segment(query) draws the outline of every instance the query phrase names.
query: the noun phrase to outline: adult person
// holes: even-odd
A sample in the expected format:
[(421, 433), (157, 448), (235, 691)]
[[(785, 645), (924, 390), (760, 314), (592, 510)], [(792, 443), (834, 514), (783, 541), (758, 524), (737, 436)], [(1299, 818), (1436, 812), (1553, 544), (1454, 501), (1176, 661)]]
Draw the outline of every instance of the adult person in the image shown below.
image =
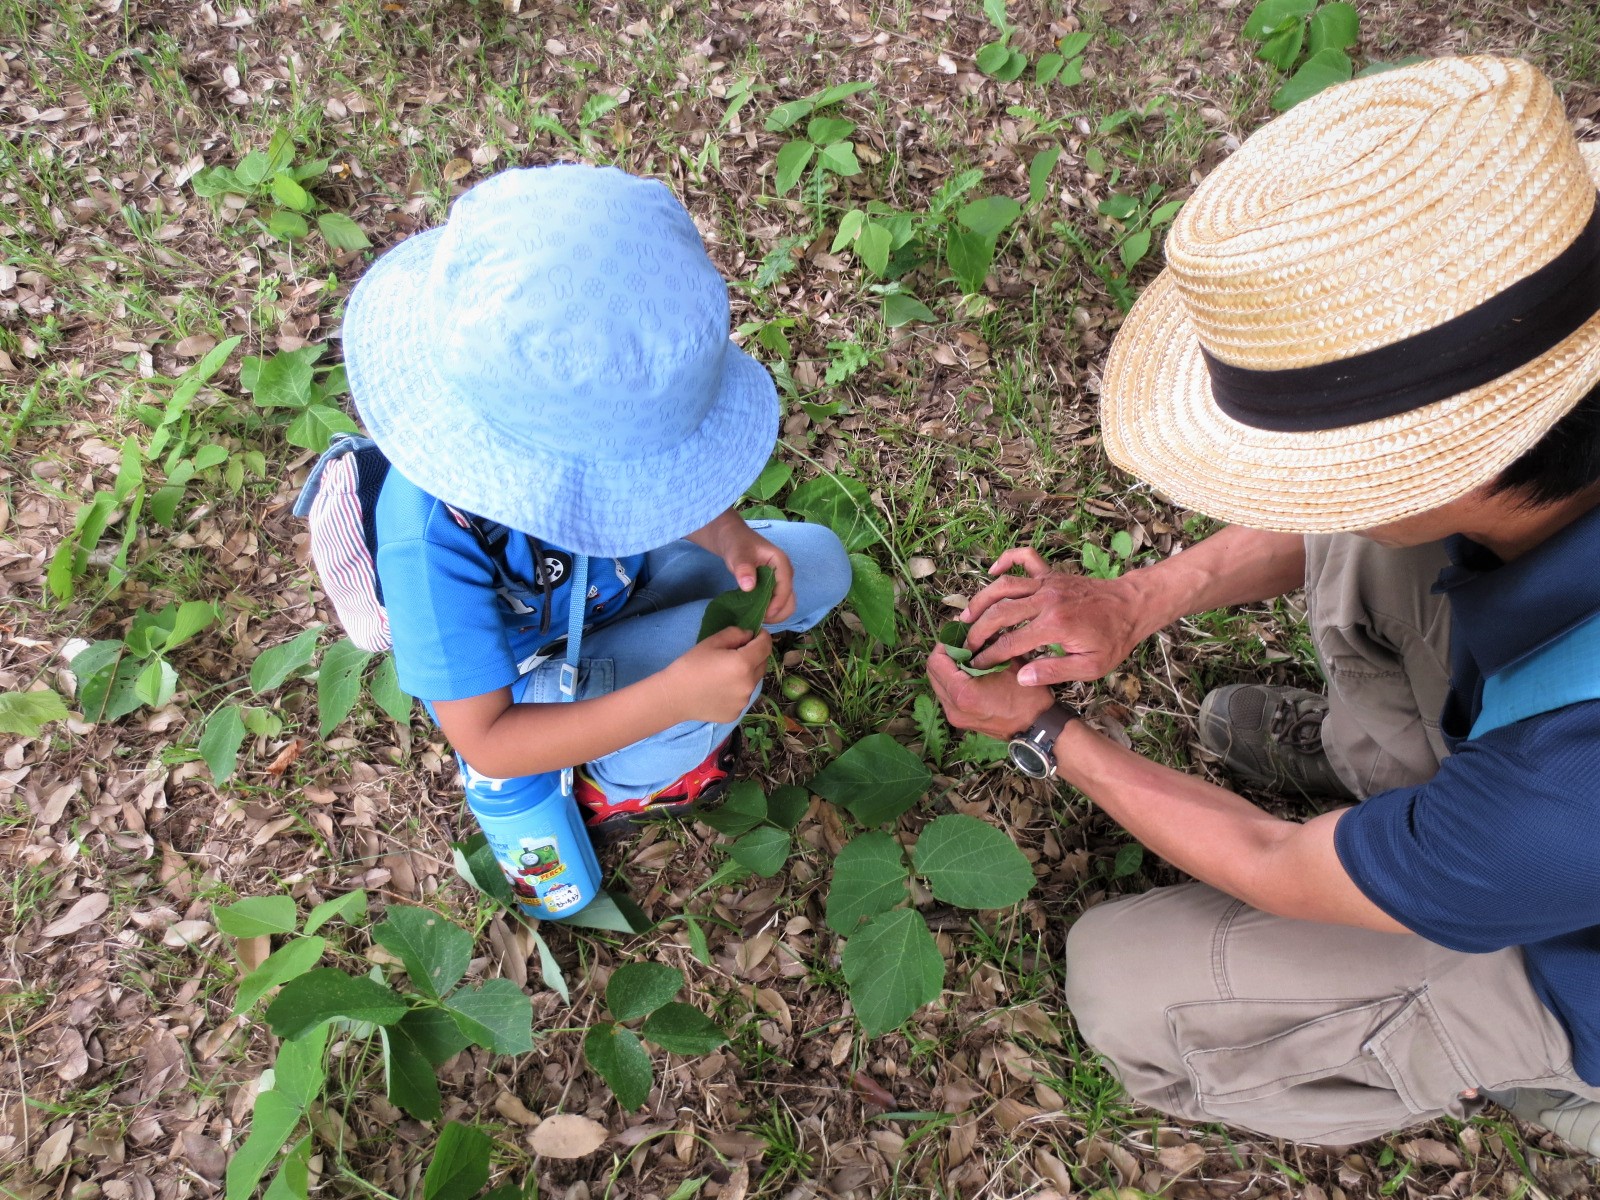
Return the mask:
[[(1101, 424), (1111, 459), (1180, 503), (1232, 524), (1182, 553), (1109, 582), (1060, 573), (1027, 548), (1005, 552), (969, 611), (977, 666), (1020, 659), (1009, 671), (973, 679), (937, 650), (927, 668), (952, 724), (1015, 740), (1012, 762), (1033, 774), (1053, 770), (1195, 882), (1097, 906), (1078, 920), (1067, 942), (1067, 997), (1081, 1031), (1140, 1101), (1188, 1120), (1215, 1120), (1298, 1141), (1344, 1145), (1444, 1114), (1466, 1117), (1492, 1097), (1594, 1154), (1600, 1146), (1600, 560), (1600, 145), (1580, 147), (1547, 80), (1519, 60), (1442, 59), (1342, 85), (1307, 101), (1255, 134), (1198, 188), (1170, 231), (1164, 271), (1129, 314), (1106, 363)], [(1206, 698), (1199, 735), (1226, 764), (1256, 782), (1360, 798), (1299, 824), (1114, 744), (1052, 698), (1048, 684), (1101, 677), (1149, 634), (1185, 614), (1277, 595), (1303, 585), (1329, 695), (1238, 686)]]

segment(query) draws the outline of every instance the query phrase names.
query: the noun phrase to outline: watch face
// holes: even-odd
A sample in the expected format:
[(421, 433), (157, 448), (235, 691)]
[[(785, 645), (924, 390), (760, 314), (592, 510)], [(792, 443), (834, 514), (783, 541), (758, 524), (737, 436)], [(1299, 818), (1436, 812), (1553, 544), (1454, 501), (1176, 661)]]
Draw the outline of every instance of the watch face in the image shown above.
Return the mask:
[(1011, 765), (1024, 774), (1033, 778), (1047, 778), (1050, 773), (1051, 762), (1039, 747), (1024, 739), (1017, 739), (1008, 744), (1008, 757)]

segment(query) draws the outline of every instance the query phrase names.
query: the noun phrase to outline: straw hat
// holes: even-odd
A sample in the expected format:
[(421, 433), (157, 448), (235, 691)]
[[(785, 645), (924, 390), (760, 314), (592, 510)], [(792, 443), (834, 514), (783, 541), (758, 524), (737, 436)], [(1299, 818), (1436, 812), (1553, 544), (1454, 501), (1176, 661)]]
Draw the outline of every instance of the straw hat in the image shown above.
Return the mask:
[(1282, 531), (1327, 532), (1368, 528), (1440, 506), (1496, 476), (1600, 382), (1600, 144), (1579, 146), (1547, 79), (1521, 60), (1475, 57), (1437, 60), (1337, 86), (1301, 104), (1253, 135), (1196, 190), (1169, 232), (1166, 269), (1143, 294), (1119, 332), (1106, 365), (1102, 404), (1103, 437), (1112, 460), (1183, 504), (1234, 523)]

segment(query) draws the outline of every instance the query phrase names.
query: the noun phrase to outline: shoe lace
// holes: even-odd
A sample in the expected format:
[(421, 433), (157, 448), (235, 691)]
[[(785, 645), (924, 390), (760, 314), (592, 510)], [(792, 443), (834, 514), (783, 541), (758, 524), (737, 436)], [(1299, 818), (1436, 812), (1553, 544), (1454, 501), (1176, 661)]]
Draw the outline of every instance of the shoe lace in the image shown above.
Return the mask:
[(1312, 702), (1298, 704), (1291, 697), (1283, 697), (1275, 708), (1269, 723), (1269, 731), (1275, 742), (1305, 754), (1316, 754), (1322, 750), (1322, 726), (1326, 711), (1325, 705)]

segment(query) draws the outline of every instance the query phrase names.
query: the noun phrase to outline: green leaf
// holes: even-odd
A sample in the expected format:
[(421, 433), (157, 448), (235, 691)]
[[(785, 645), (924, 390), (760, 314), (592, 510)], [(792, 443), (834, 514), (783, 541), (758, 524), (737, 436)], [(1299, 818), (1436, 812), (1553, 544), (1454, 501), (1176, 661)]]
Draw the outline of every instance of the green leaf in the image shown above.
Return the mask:
[(994, 27), (1005, 32), (1009, 27), (1006, 9), (1006, 0), (983, 0), (983, 10), (987, 18)]
[(292, 674), (309, 664), (314, 656), (318, 637), (322, 627), (318, 625), (307, 629), (290, 641), (263, 651), (252, 663), (250, 674), (250, 684), (254, 693), (259, 695), (277, 688)]
[(1310, 56), (1314, 57), (1324, 49), (1345, 50), (1355, 45), (1359, 38), (1359, 15), (1354, 6), (1342, 0), (1330, 0), (1322, 5), (1313, 13), (1309, 26), (1307, 49)]
[(1125, 530), (1120, 530), (1112, 535), (1110, 542), (1110, 548), (1117, 557), (1124, 559), (1128, 558), (1133, 552), (1133, 542), (1131, 534)]
[(875, 519), (868, 489), (860, 481), (835, 474), (826, 474), (800, 484), (791, 491), (786, 505), (789, 511), (807, 520), (826, 525), (838, 535), (848, 551), (854, 552), (862, 550), (881, 540)]
[[(866, 223), (866, 213), (860, 209), (853, 209), (846, 213), (841, 219), (829, 252), (836, 254), (856, 239)], [(771, 497), (758, 497), (764, 499)]]
[(954, 761), (969, 763), (980, 766), (991, 766), (1006, 760), (1008, 756), (1008, 744), (1004, 741), (970, 730), (965, 735), (953, 754)]
[(177, 671), (161, 657), (149, 660), (134, 682), (134, 693), (139, 702), (153, 708), (160, 708), (166, 705), (175, 693), (177, 682)]
[(434, 998), (442, 997), (464, 977), (472, 956), (473, 940), (471, 935), (433, 910), (415, 907), (393, 906), (387, 910), (386, 920), (371, 929), (374, 941), (401, 959), (413, 985), (424, 994)]
[(244, 156), (234, 169), (234, 173), (240, 183), (249, 188), (253, 188), (265, 180), (270, 172), (271, 161), (266, 153), (259, 151), (252, 151)]
[(570, 1004), (570, 993), (561, 967), (545, 940), (535, 927), (530, 930), (540, 961), (540, 974), (543, 982), (560, 996), (563, 1001)]
[(298, 213), (305, 213), (310, 211), (314, 205), (314, 200), (295, 178), (286, 172), (280, 171), (271, 179), (270, 194), (276, 202)]
[(782, 132), (787, 130), (814, 110), (816, 106), (816, 98), (804, 98), (799, 100), (791, 101), (778, 106), (769, 114), (765, 121), (765, 129), (770, 132)]
[(1092, 32), (1078, 31), (1067, 35), (1060, 39), (1057, 44), (1060, 53), (1070, 59), (1082, 54), (1087, 48), (1093, 37)]
[(1035, 64), (1035, 82), (1042, 86), (1047, 85), (1058, 77), (1067, 59), (1060, 53), (1047, 53), (1039, 58)]
[(492, 1139), (478, 1128), (451, 1120), (444, 1128), (435, 1147), (424, 1178), (423, 1191), (424, 1200), (471, 1200), (488, 1182)]
[(363, 890), (358, 889), (325, 901), (315, 906), (308, 915), (303, 928), (304, 933), (311, 935), (332, 919), (341, 918), (353, 924), (360, 922), (365, 916), (367, 909), (367, 893)]
[(138, 658), (124, 653), (122, 642), (109, 642), (117, 653), (107, 665), (88, 675), (77, 672), (76, 664), (104, 643), (94, 643), (74, 660), (75, 673), (79, 680), (79, 698), (85, 719), (92, 722), (117, 720), (138, 708), (143, 702), (136, 693), (135, 686), (142, 664)]
[(817, 148), (817, 165), (841, 176), (850, 177), (860, 174), (860, 168), (854, 144), (847, 142), (837, 142)]
[(708, 940), (701, 922), (693, 917), (685, 915), (683, 918), (691, 951), (696, 960), (707, 966), (712, 965), (713, 960), (710, 952)]
[(1101, 215), (1108, 216), (1120, 221), (1126, 221), (1138, 212), (1138, 201), (1136, 197), (1121, 193), (1108, 196), (1097, 205), (1097, 212)]
[(769, 462), (745, 493), (749, 498), (761, 502), (769, 501), (790, 482), (794, 469), (788, 464), (774, 460)]
[(1130, 271), (1148, 254), (1152, 235), (1150, 229), (1146, 228), (1135, 231), (1123, 240), (1118, 247), (1119, 255), (1125, 269)]
[(707, 1175), (683, 1180), (666, 1200), (694, 1200), (706, 1183), (710, 1181), (711, 1176)]
[(227, 935), (240, 938), (289, 933), (295, 930), (297, 913), (295, 901), (287, 895), (248, 898), (213, 911), (219, 929)]
[(806, 132), (807, 139), (819, 147), (824, 147), (849, 137), (857, 127), (856, 122), (841, 118), (819, 116), (812, 119), (808, 124)]
[(916, 697), (913, 704), (913, 720), (922, 739), (925, 757), (937, 767), (941, 765), (949, 737), (949, 732), (938, 702), (930, 695), (924, 693)]
[(946, 240), (946, 263), (965, 293), (974, 294), (981, 291), (994, 257), (995, 241), (993, 237), (988, 237), (963, 229), (951, 229)]
[(936, 320), (935, 314), (925, 304), (909, 293), (900, 292), (884, 295), (882, 303), (882, 313), (885, 324), (890, 328), (898, 328), (914, 321), (931, 322)]
[(883, 572), (871, 557), (853, 552), (849, 556), (852, 572), (852, 581), (846, 598), (849, 605), (859, 618), (867, 633), (886, 646), (894, 646), (898, 641), (893, 580)]
[(220, 785), (232, 777), (236, 770), (239, 752), (247, 733), (240, 706), (230, 703), (217, 710), (206, 721), (198, 747), (201, 757), (206, 763), (215, 784)]
[(494, 853), (483, 834), (479, 831), (464, 842), (452, 843), (455, 866), (462, 878), (477, 890), (508, 908), (516, 908), (516, 898)]
[(1034, 883), (1033, 867), (1008, 835), (988, 823), (962, 813), (938, 817), (923, 830), (913, 853), (913, 866), (927, 881), (935, 897), (946, 903), (970, 909), (996, 909), (1016, 904), (1028, 894)]
[(270, 176), (288, 167), (293, 158), (294, 146), (293, 138), (287, 129), (280, 128), (271, 137), (265, 156), (265, 162), (263, 168), (263, 177)]
[(606, 1003), (611, 1016), (618, 1021), (629, 1021), (646, 1015), (672, 1000), (686, 983), (683, 974), (675, 968), (663, 964), (644, 962), (631, 962), (618, 967), (606, 985)]
[(371, 653), (356, 646), (348, 637), (325, 649), (319, 668), (317, 685), (320, 736), (326, 738), (351, 712), (359, 695), (361, 675)]
[(869, 222), (862, 229), (854, 248), (861, 261), (875, 276), (882, 278), (887, 271), (889, 258), (892, 248), (892, 235), (887, 226), (876, 222)]
[(1013, 223), (1021, 215), (1022, 207), (1016, 200), (1006, 196), (987, 196), (969, 202), (958, 211), (957, 218), (961, 225), (975, 233), (992, 239), (996, 237)]
[(1169, 223), (1182, 208), (1184, 201), (1180, 200), (1172, 200), (1159, 206), (1151, 212), (1148, 223), (1152, 227), (1157, 227)]
[(980, 48), (975, 58), (976, 64), (983, 73), (992, 77), (997, 77), (1008, 68), (1012, 51), (1004, 39), (986, 44)]
[(254, 1192), (261, 1178), (300, 1123), (304, 1111), (282, 1094), (273, 1090), (258, 1092), (252, 1112), (249, 1134), (233, 1154), (226, 1168), (225, 1183), (227, 1200), (247, 1200)]
[(993, 76), (998, 80), (1004, 82), (1013, 81), (1020, 77), (1027, 68), (1028, 62), (1026, 55), (1013, 48), (1008, 51), (1007, 61)]
[(769, 878), (781, 870), (790, 853), (791, 839), (787, 832), (769, 825), (765, 825), (755, 829), (741, 837), (727, 849), (732, 859), (764, 878)]
[(638, 1038), (632, 1031), (608, 1021), (592, 1027), (584, 1038), (583, 1047), (586, 1061), (607, 1083), (624, 1109), (631, 1111), (641, 1108), (647, 1102), (653, 1082), (653, 1074), (648, 1056)]
[(736, 587), (720, 594), (709, 602), (704, 612), (697, 640), (703, 640), (727, 628), (736, 627), (753, 634), (759, 630), (775, 591), (776, 575), (772, 567), (764, 565), (757, 568), (755, 586), (749, 591), (743, 591)]
[(319, 232), (326, 243), (332, 250), (348, 253), (368, 248), (371, 244), (358, 224), (345, 214), (334, 212), (325, 212), (318, 215), (316, 219)]
[(674, 1002), (666, 1005), (651, 1014), (642, 1028), (642, 1036), (671, 1053), (690, 1055), (709, 1053), (729, 1040), (726, 1034), (708, 1017), (692, 1006), (684, 1003)]
[(808, 811), (810, 804), (810, 796), (806, 789), (795, 785), (786, 785), (775, 789), (767, 799), (767, 819), (775, 825), (788, 830), (793, 830)]
[(816, 108), (823, 108), (872, 89), (875, 85), (870, 81), (856, 81), (830, 86), (816, 95), (814, 99)]
[(557, 924), (635, 934), (647, 932), (654, 924), (630, 898), (602, 891), (595, 899), (571, 916), (556, 919)]
[(0, 732), (30, 738), (38, 736), (44, 724), (66, 718), (70, 713), (59, 694), (49, 690), (36, 691), (0, 693)]
[(1304, 24), (1297, 22), (1286, 26), (1266, 40), (1257, 52), (1257, 57), (1284, 72), (1292, 70), (1302, 48), (1304, 36)]
[(290, 444), (320, 452), (326, 449), (336, 433), (359, 433), (359, 428), (349, 416), (340, 410), (325, 404), (313, 403), (303, 410), (290, 424), (285, 432), (285, 438)]
[(775, 167), (775, 184), (778, 194), (782, 195), (793, 189), (809, 164), (816, 149), (812, 142), (802, 139), (795, 139), (784, 144), (777, 153)]
[(266, 224), (267, 231), (273, 236), (285, 241), (296, 242), (304, 239), (309, 233), (309, 226), (303, 216), (286, 208), (273, 211), (268, 218)]
[(1243, 36), (1257, 40), (1264, 39), (1281, 27), (1293, 23), (1298, 23), (1316, 7), (1316, 0), (1261, 0), (1253, 10), (1243, 29)]
[(313, 378), (313, 365), (318, 355), (308, 355), (299, 351), (277, 353), (261, 363), (252, 380), (246, 383), (246, 377), (241, 373), (241, 380), (252, 394), (256, 405), (263, 407), (303, 408), (310, 402)]
[(736, 837), (749, 831), (768, 818), (768, 801), (759, 784), (752, 780), (738, 780), (729, 787), (725, 801), (714, 809), (695, 811), (697, 819), (724, 835)]
[(416, 1119), (426, 1121), (437, 1120), (442, 1114), (442, 1103), (434, 1066), (402, 1024), (380, 1028), (388, 1100)]
[(318, 968), (289, 981), (267, 1009), (265, 1017), (272, 1031), (280, 1037), (293, 1038), (329, 1020), (344, 1019), (388, 1026), (402, 1018), (409, 1008), (407, 1002), (390, 988), (365, 977), (354, 977), (334, 968)]
[(463, 988), (449, 996), (443, 1003), (451, 1012), (476, 1024), (478, 1029), (462, 1025), (463, 1031), (479, 1044), (497, 1054), (510, 1055), (528, 1053), (533, 1049), (531, 1000), (512, 979), (499, 978), (490, 980), (475, 988)]
[(233, 1013), (237, 1015), (248, 1011), (270, 990), (311, 970), (321, 958), (326, 948), (326, 940), (320, 937), (300, 937), (290, 941), (272, 953), (253, 971), (241, 981), (236, 992)]
[(197, 195), (206, 198), (212, 198), (229, 193), (244, 195), (249, 190), (231, 169), (221, 166), (215, 166), (202, 170), (194, 175), (190, 182)]
[(1042, 150), (1031, 159), (1028, 170), (1030, 204), (1037, 205), (1048, 195), (1048, 178), (1060, 158), (1062, 150), (1058, 145)]
[(1320, 91), (1352, 78), (1353, 66), (1350, 59), (1341, 49), (1325, 49), (1307, 59), (1300, 68), (1271, 98), (1271, 106), (1278, 111), (1285, 111)]
[(219, 612), (216, 604), (211, 602), (189, 601), (178, 605), (173, 626), (166, 638), (164, 648), (169, 651), (183, 644), (208, 627), (218, 619)]
[(578, 120), (580, 127), (587, 127), (618, 108), (621, 102), (616, 96), (602, 91), (588, 97), (581, 109)]
[(892, 909), (908, 898), (906, 882), (909, 877), (901, 845), (888, 832), (872, 831), (858, 836), (843, 846), (835, 859), (825, 914), (827, 926), (847, 938), (855, 934), (862, 922)]
[(394, 1027), (404, 1031), (422, 1055), (435, 1067), (443, 1065), (473, 1042), (472, 1036), (463, 1030), (455, 1015), (441, 1007), (425, 1006), (410, 1010)]
[(323, 1025), (297, 1038), (285, 1040), (280, 1046), (274, 1065), (273, 1089), (288, 1099), (303, 1111), (323, 1092), (327, 1076), (325, 1054), (329, 1038), (329, 1028)]
[(862, 825), (873, 826), (892, 821), (914, 804), (931, 782), (931, 772), (921, 760), (887, 734), (879, 733), (862, 738), (826, 767), (809, 784), (811, 791), (847, 809)]
[(1144, 849), (1139, 843), (1128, 843), (1119, 848), (1114, 860), (1112, 870), (1112, 878), (1123, 878), (1137, 873), (1143, 865)]
[(872, 1037), (897, 1028), (919, 1008), (937, 999), (942, 989), (946, 965), (922, 916), (913, 909), (898, 909), (877, 916), (847, 940), (842, 955), (842, 965), (853, 1006), (865, 1032)]
[(278, 1173), (263, 1194), (263, 1200), (309, 1200), (309, 1163), (312, 1145), (312, 1137), (306, 1134), (288, 1153), (283, 1160)]
[(408, 724), (414, 705), (414, 699), (400, 687), (393, 654), (385, 654), (379, 661), (372, 675), (369, 686), (373, 700), (383, 712), (393, 720), (403, 725)]

